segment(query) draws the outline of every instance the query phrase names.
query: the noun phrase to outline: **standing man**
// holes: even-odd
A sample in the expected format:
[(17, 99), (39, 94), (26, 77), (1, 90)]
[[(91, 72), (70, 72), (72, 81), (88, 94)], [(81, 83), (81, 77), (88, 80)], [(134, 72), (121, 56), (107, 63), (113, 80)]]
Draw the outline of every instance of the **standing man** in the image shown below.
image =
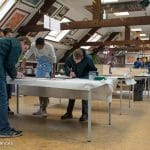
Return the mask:
[[(7, 89), (8, 103), (8, 114), (10, 115), (14, 115), (14, 112), (10, 109), (9, 104), (9, 100), (11, 99), (12, 93), (12, 85), (11, 84), (7, 84)], [(13, 37), (13, 32), (11, 28), (6, 28), (3, 30), (4, 36), (4, 37), (11, 38)]]
[[(74, 78), (74, 77), (77, 78), (88, 79), (89, 71), (97, 71), (97, 69), (94, 64), (92, 58), (86, 54), (85, 55), (85, 51), (80, 49), (76, 49), (71, 56), (68, 57), (65, 64), (66, 64), (66, 71), (67, 75), (68, 75)], [(75, 99), (69, 99), (68, 107), (67, 108), (67, 112), (62, 116), (61, 117), (62, 120), (67, 119), (69, 119), (73, 117), (72, 112), (74, 107), (75, 101)], [(80, 121), (86, 121), (88, 118), (88, 104), (87, 100), (82, 100), (82, 114), (79, 120)]]
[[(36, 77), (38, 78), (53, 77), (55, 76), (56, 64), (56, 56), (54, 48), (50, 43), (45, 42), (44, 38), (40, 37), (38, 38), (37, 38), (35, 43), (32, 44), (30, 50), (28, 50), (23, 59), (22, 66), (24, 68), (25, 68), (25, 64), (26, 60), (30, 58), (32, 54), (34, 54), (37, 62), (36, 71)], [(40, 105), (40, 109), (36, 112), (32, 114), (35, 115), (39, 115), (44, 117), (48, 116), (47, 115), (46, 109), (49, 101), (48, 97), (39, 97)]]
[(0, 29), (0, 38), (4, 37), (4, 33), (2, 29)]
[(16, 66), (18, 59), (21, 53), (21, 52), (25, 52), (30, 46), (30, 42), (28, 38), (26, 37), (21, 37), (17, 39), (15, 38), (1, 38), (0, 41), (0, 137), (14, 137), (22, 135), (22, 131), (17, 131), (14, 129), (10, 127), (8, 120), (8, 104), (7, 97), (6, 80), (6, 73), (13, 79), (15, 79), (17, 75)]

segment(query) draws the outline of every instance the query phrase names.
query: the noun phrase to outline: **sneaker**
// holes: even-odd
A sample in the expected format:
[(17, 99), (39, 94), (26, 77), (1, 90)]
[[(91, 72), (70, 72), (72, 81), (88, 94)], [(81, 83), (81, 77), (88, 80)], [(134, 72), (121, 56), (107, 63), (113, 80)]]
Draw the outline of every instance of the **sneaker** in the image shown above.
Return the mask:
[(79, 121), (83, 122), (81, 121), (87, 121), (88, 120), (88, 116), (89, 115), (86, 114), (82, 115), (79, 119)]
[(17, 137), (22, 135), (22, 131), (18, 131), (12, 128), (13, 129), (8, 130), (10, 131), (0, 133), (0, 138), (8, 138)]
[(38, 110), (38, 111), (33, 113), (33, 115), (42, 116), (43, 117), (47, 117), (47, 115), (48, 115), (46, 111), (44, 111)]
[(10, 108), (8, 105), (8, 115), (14, 115), (14, 113)]
[(62, 116), (61, 117), (62, 120), (69, 119), (73, 118), (72, 114), (66, 113)]
[(8, 111), (8, 115), (14, 115), (14, 112), (10, 110)]

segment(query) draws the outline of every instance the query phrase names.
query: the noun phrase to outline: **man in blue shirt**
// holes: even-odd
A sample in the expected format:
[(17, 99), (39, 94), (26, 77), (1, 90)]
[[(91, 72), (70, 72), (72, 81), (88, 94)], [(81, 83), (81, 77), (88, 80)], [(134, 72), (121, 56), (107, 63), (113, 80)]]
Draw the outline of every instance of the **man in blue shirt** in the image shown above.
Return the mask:
[(136, 58), (138, 59), (134, 62), (134, 66), (132, 67), (137, 68), (142, 68), (143, 65), (141, 61), (140, 62), (140, 58)]

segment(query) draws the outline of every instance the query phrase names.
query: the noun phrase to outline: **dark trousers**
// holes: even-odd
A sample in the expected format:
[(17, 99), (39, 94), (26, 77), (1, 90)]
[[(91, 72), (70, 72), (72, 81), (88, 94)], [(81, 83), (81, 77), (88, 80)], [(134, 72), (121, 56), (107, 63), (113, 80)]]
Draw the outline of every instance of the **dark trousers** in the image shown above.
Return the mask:
[(8, 120), (8, 105), (7, 96), (6, 81), (4, 79), (0, 79), (0, 132), (5, 132), (9, 130), (10, 128), (10, 126)]
[[(88, 115), (88, 101), (86, 100), (82, 100), (82, 115)], [(72, 114), (75, 102), (75, 99), (69, 99), (69, 101), (67, 109), (67, 113)]]
[(49, 101), (48, 97), (39, 97), (40, 105), (40, 110), (42, 111), (46, 111), (46, 109), (48, 105)]
[(8, 100), (7, 98), (8, 102), (8, 111), (10, 111), (9, 103), (9, 99), (11, 99), (12, 93), (12, 85), (11, 84), (7, 84), (7, 92)]

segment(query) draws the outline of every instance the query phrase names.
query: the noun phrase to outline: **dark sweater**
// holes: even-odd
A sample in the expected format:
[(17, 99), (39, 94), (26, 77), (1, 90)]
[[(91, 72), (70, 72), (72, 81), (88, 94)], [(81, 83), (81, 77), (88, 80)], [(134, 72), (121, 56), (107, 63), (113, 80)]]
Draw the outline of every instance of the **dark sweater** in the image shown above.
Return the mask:
[(76, 75), (77, 78), (88, 78), (89, 71), (97, 71), (97, 69), (94, 64), (92, 59), (89, 55), (85, 54), (84, 55), (84, 59), (83, 57), (82, 61), (77, 64), (75, 62), (73, 59), (73, 55), (69, 56), (66, 61), (65, 63), (66, 65), (66, 74), (69, 75), (70, 71), (71, 68), (72, 70)]
[(12, 79), (16, 78), (17, 71), (16, 70), (16, 64), (20, 55), (21, 51), (21, 47), (20, 42), (18, 39), (14, 38), (1, 38), (0, 41), (0, 79), (5, 79), (6, 75), (6, 72)]

